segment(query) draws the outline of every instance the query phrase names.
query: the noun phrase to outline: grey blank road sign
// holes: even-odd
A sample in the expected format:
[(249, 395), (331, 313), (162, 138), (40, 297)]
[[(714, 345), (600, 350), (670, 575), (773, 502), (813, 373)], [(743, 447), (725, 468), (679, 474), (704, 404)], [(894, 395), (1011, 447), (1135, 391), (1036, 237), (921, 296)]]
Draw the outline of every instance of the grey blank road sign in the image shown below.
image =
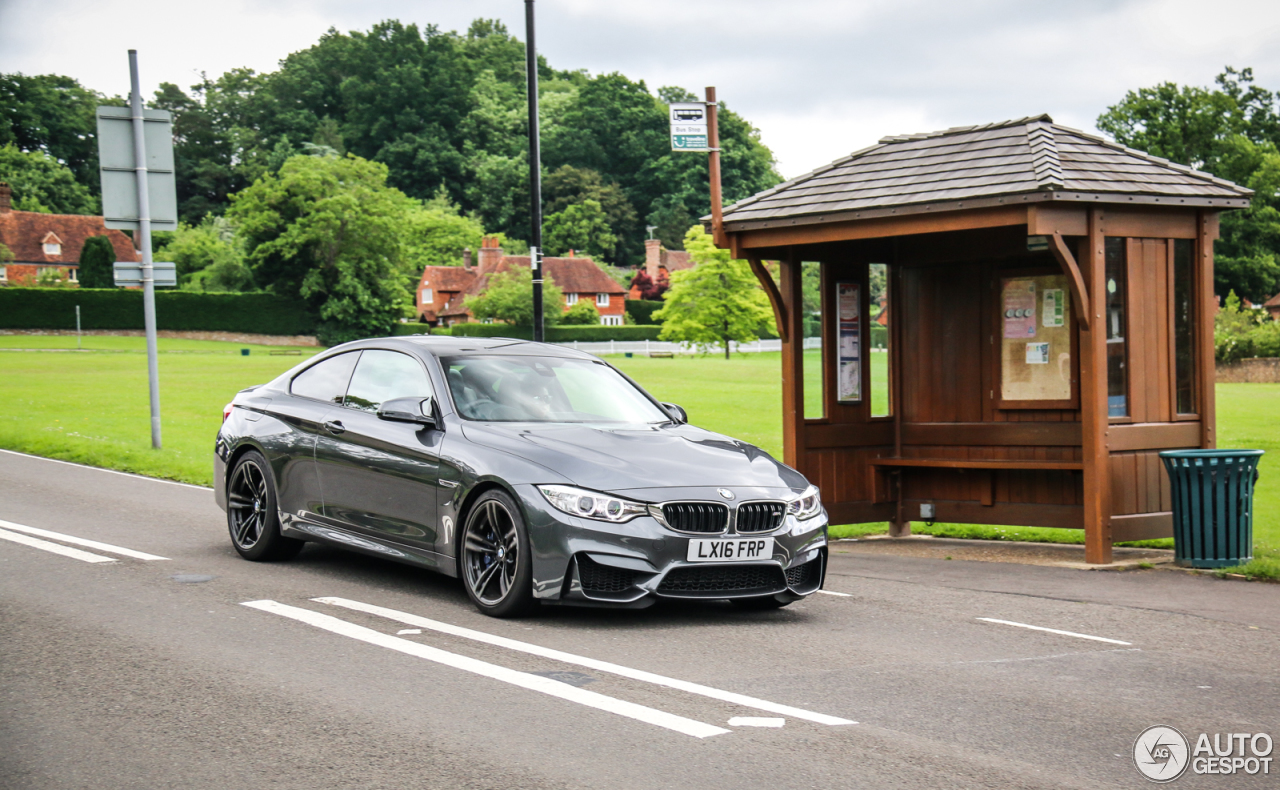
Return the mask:
[[(117, 287), (142, 285), (142, 262), (115, 262), (113, 265), (114, 283)], [(157, 287), (177, 287), (176, 266), (174, 262), (153, 262), (153, 284)]]
[[(106, 227), (125, 230), (138, 230), (138, 203), (131, 114), (128, 107), (97, 107), (97, 129), (104, 216)], [(143, 110), (145, 150), (152, 231), (177, 230), (177, 205), (174, 178), (171, 115), (166, 110)]]

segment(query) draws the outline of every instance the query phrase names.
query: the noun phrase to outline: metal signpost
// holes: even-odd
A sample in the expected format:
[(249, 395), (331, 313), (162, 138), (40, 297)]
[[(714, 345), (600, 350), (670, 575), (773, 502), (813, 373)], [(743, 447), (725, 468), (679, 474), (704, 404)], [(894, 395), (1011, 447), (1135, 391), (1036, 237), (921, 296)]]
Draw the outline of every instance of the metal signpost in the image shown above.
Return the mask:
[(530, 256), (533, 286), (533, 340), (538, 343), (544, 340), (542, 242), (542, 219), (540, 165), (540, 131), (537, 62), (534, 29), (534, 0), (525, 0), (526, 10), (526, 36), (527, 82), (529, 129), (529, 153), (531, 204), (531, 235)]
[[(173, 230), (177, 228), (176, 195), (173, 173), (172, 133), (169, 112), (143, 110), (136, 50), (129, 50), (131, 89), (130, 108), (97, 107), (97, 126), (105, 225), (109, 228), (136, 230), (135, 240), (142, 253), (140, 279), (144, 294), (144, 311), (149, 379), (152, 448), (161, 449), (161, 433), (154, 291), (155, 284), (151, 247), (151, 230)], [(131, 173), (134, 190), (127, 188)]]
[(673, 151), (709, 153), (709, 169), (713, 240), (718, 247), (727, 247), (727, 237), (723, 230), (719, 139), (718, 134), (718, 107), (715, 87), (706, 87), (705, 92), (705, 102), (671, 103), (669, 107), (671, 146)]
[[(145, 281), (143, 263), (137, 262), (114, 262), (113, 267), (114, 285), (118, 287), (133, 287), (144, 286)], [(151, 281), (154, 287), (177, 287), (176, 263), (172, 262), (151, 262)]]

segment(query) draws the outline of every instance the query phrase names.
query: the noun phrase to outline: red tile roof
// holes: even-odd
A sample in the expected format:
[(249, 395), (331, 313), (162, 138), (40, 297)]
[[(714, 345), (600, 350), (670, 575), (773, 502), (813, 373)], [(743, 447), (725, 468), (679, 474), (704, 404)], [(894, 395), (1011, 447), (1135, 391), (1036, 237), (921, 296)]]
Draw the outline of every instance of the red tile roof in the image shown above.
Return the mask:
[(469, 270), (459, 266), (428, 266), (424, 269), (419, 288), (430, 288), (438, 292), (458, 292), (466, 290), (475, 280), (476, 274), (474, 269)]
[(1263, 305), (1265, 307), (1280, 307), (1280, 294), (1277, 294), (1266, 301)]
[[(118, 261), (138, 261), (139, 257), (130, 239), (121, 231), (106, 229), (102, 216), (48, 214), (22, 211), (0, 211), (0, 240), (14, 255), (14, 263), (50, 263), (77, 264), (85, 242), (89, 237), (104, 235), (111, 240)], [(61, 255), (45, 255), (43, 248), (46, 239), (61, 244)]]
[[(564, 293), (590, 294), (605, 293), (612, 295), (626, 296), (626, 289), (601, 269), (591, 258), (581, 257), (570, 258), (544, 257), (543, 262), (546, 273)], [(456, 281), (461, 280), (464, 275), (473, 278), (470, 284), (439, 310), (440, 318), (450, 317), (471, 316), (465, 305), (465, 297), (482, 294), (487, 288), (490, 274), (479, 274), (475, 268), (469, 271), (456, 267), (438, 267), (427, 267), (428, 271), (438, 272), (445, 269), (452, 269), (457, 274), (450, 274)], [(530, 256), (503, 256), (495, 268), (496, 272), (511, 269), (530, 266)], [(428, 287), (434, 287), (438, 290), (451, 291), (456, 289), (423, 283)], [(424, 279), (434, 281), (440, 274), (433, 273), (430, 278), (424, 271)]]

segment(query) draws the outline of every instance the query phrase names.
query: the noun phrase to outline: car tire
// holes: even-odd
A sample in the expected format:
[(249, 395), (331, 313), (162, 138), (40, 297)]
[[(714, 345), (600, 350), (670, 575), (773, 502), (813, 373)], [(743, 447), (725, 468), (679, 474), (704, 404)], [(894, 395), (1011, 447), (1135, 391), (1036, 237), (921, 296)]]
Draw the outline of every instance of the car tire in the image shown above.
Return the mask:
[(226, 491), (228, 528), (233, 546), (243, 558), (253, 561), (273, 561), (291, 559), (303, 548), (304, 541), (286, 537), (281, 533), (274, 480), (266, 459), (256, 451), (248, 451), (236, 462), (228, 479)]
[(516, 503), (505, 491), (494, 489), (482, 494), (470, 509), (459, 540), (459, 574), (469, 598), (483, 614), (499, 618), (516, 617), (529, 614), (537, 608), (538, 602), (533, 596), (531, 551), (528, 532)]
[(774, 596), (760, 596), (755, 597), (731, 599), (731, 603), (736, 607), (743, 610), (752, 611), (760, 611), (771, 610), (781, 608), (789, 605), (792, 601), (780, 601)]

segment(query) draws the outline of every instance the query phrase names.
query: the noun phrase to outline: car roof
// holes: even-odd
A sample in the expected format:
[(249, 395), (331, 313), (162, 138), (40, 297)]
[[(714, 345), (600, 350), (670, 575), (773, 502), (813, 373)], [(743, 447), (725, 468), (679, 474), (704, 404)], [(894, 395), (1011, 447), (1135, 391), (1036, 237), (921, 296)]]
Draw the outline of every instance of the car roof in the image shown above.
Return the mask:
[(504, 337), (474, 338), (445, 336), (413, 335), (362, 341), (360, 345), (393, 341), (409, 344), (418, 349), (437, 356), (448, 356), (461, 353), (542, 356), (550, 356), (596, 360), (593, 355), (563, 346)]

